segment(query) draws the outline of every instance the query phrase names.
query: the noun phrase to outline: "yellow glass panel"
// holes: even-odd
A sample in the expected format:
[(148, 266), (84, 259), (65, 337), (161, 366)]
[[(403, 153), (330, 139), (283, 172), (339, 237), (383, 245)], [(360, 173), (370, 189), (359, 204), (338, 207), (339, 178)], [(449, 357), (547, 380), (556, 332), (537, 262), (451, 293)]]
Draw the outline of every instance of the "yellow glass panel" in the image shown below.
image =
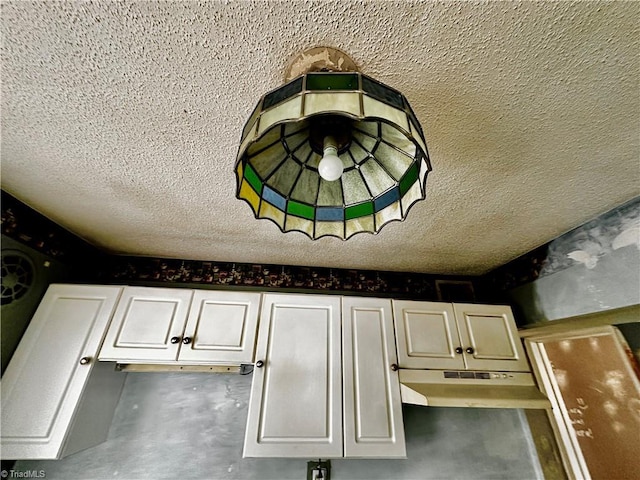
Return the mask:
[(260, 199), (258, 195), (248, 183), (247, 181), (243, 179), (240, 190), (240, 195), (239, 193), (240, 198), (247, 200), (257, 216)]
[(364, 95), (363, 98), (364, 112), (366, 117), (377, 117), (386, 119), (405, 129), (405, 131), (409, 132), (408, 122), (406, 113), (391, 106), (367, 96), (368, 95)]
[(400, 220), (401, 218), (400, 202), (395, 202), (375, 214), (376, 224), (379, 228), (386, 223), (392, 220)]
[(242, 162), (238, 162), (238, 165), (236, 170), (237, 172), (238, 178), (243, 178), (243, 166)]
[(336, 111), (349, 113), (358, 117), (362, 116), (360, 108), (359, 93), (353, 92), (335, 93), (337, 92), (320, 92), (318, 93), (309, 93), (305, 95), (305, 100), (304, 115), (306, 116), (324, 112), (334, 112)]
[(342, 222), (328, 222), (320, 221), (316, 223), (316, 238), (326, 235), (330, 235), (338, 237), (344, 239), (344, 228)]
[(284, 228), (285, 217), (285, 213), (265, 201), (261, 203), (260, 210), (259, 218), (268, 218), (276, 222), (279, 227)]
[(261, 135), (270, 127), (276, 123), (285, 120), (289, 120), (299, 118), (301, 115), (302, 97), (298, 95), (273, 108), (262, 113), (259, 122), (259, 135)]
[(374, 219), (372, 214), (368, 216), (362, 217), (355, 219), (351, 219), (346, 221), (346, 237), (348, 238), (356, 233), (364, 231), (374, 232)]
[(304, 232), (310, 236), (314, 235), (313, 234), (313, 221), (294, 216), (290, 215), (286, 216), (285, 230), (287, 231), (296, 230)]

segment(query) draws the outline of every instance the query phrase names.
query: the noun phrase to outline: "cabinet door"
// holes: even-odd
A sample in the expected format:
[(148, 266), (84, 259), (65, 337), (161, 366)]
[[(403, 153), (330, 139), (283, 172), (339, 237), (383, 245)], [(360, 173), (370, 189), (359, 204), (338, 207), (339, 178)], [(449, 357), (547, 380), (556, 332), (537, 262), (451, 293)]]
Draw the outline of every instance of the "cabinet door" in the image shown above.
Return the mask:
[(187, 343), (180, 346), (179, 361), (199, 362), (252, 363), (255, 346), (257, 324), (261, 294), (257, 293), (213, 291), (195, 291), (189, 313), (183, 341)]
[(344, 447), (344, 457), (374, 457), (381, 458), (406, 457), (402, 412), (393, 325), (391, 300), (369, 298), (343, 297), (342, 302), (343, 335)]
[(136, 287), (125, 287), (100, 354), (100, 360), (135, 361), (176, 361), (182, 340), (183, 333), (193, 291), (182, 289)]
[(397, 347), (400, 368), (419, 369), (464, 369), (464, 362), (462, 354), (456, 353), (461, 344), (453, 308), (451, 304), (447, 303), (407, 301), (400, 301), (394, 300), (393, 305)]
[(465, 351), (464, 355), (467, 368), (471, 370), (483, 370), (516, 371), (529, 372), (530, 368), (524, 351), (510, 307), (497, 305), (454, 304), (455, 315), (458, 323), (462, 345)]
[(54, 459), (60, 457), (88, 378), (93, 368), (99, 347), (121, 291), (121, 287), (92, 286), (55, 284), (50, 286), (32, 319), (2, 379), (1, 439), (3, 459)]
[(342, 394), (340, 296), (289, 295), (267, 294), (263, 298), (256, 355), (256, 366), (254, 370), (243, 457), (296, 457), (313, 458), (341, 457), (343, 453), (342, 436)]

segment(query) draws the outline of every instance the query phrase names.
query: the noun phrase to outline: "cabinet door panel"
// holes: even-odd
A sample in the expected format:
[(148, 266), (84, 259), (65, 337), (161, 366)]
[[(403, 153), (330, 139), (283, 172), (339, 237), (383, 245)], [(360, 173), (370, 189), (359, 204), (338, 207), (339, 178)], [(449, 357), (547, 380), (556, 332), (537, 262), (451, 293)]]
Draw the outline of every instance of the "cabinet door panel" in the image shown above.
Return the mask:
[(110, 360), (169, 361), (176, 360), (181, 343), (171, 344), (171, 337), (178, 337), (181, 341), (193, 292), (191, 290), (139, 287), (125, 287), (100, 354), (100, 360)]
[(471, 346), (473, 353), (464, 352), (465, 360), (468, 369), (474, 370), (531, 371), (523, 348), (511, 310), (508, 306), (492, 305), (460, 304), (454, 304), (455, 312), (459, 327), (463, 346), (465, 350)]
[(456, 354), (455, 349), (461, 345), (452, 304), (431, 302), (403, 301), (394, 300), (393, 304), (399, 364), (401, 368), (426, 369), (461, 369), (465, 367), (462, 355)]
[(326, 297), (306, 295), (264, 295), (256, 359), (264, 362), (263, 368), (254, 368), (254, 373), (243, 456), (250, 457), (342, 457), (342, 436), (340, 314), (340, 297)]
[(184, 335), (192, 339), (190, 344), (182, 345), (179, 355), (179, 361), (202, 362), (220, 362), (249, 363), (253, 362), (258, 316), (261, 294), (257, 293), (210, 291), (196, 291), (193, 298)]
[[(2, 379), (2, 458), (57, 458), (60, 454), (86, 382), (93, 368), (96, 356), (119, 295), (122, 288), (116, 287), (69, 285), (52, 285), (48, 289), (12, 359)], [(91, 360), (82, 366), (79, 362), (84, 356)]]
[(406, 457), (398, 372), (391, 369), (391, 365), (397, 363), (395, 347), (391, 301), (382, 299), (344, 297), (342, 301), (343, 333), (344, 409), (344, 449), (345, 457)]

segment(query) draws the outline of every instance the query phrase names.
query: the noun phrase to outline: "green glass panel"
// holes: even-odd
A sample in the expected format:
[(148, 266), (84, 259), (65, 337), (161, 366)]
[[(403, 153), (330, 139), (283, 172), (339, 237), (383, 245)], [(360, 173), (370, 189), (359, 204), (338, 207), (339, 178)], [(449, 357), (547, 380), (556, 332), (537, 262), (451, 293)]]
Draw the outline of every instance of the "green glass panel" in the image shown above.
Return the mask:
[(296, 79), (268, 94), (264, 98), (263, 109), (265, 110), (275, 105), (301, 91), (302, 87), (302, 76)]
[(260, 177), (264, 179), (268, 178), (279, 165), (287, 156), (287, 154), (282, 144), (279, 142), (264, 150), (249, 159), (251, 164)]
[(244, 173), (245, 178), (258, 194), (262, 194), (262, 183), (255, 171), (250, 164), (247, 164)]
[(418, 167), (418, 163), (414, 163), (403, 178), (401, 179), (400, 184), (400, 196), (404, 196), (407, 191), (408, 191), (418, 178), (419, 171)]
[(355, 169), (349, 171), (345, 171), (342, 176), (341, 181), (343, 186), (344, 198), (345, 205), (358, 204), (371, 199), (371, 195), (366, 186), (359, 171)]
[(346, 208), (345, 213), (345, 219), (347, 220), (361, 217), (373, 214), (375, 208), (372, 201), (351, 206)]
[(290, 200), (287, 205), (287, 213), (300, 217), (305, 218), (312, 220), (314, 219), (314, 209), (312, 206), (297, 202), (293, 200)]
[(319, 190), (317, 204), (323, 206), (342, 206), (343, 204), (342, 182), (338, 181), (329, 181), (321, 180)]
[(308, 161), (312, 152), (311, 146), (310, 146), (308, 141), (299, 148), (293, 152), (293, 155), (297, 161), (298, 161), (302, 164), (304, 163), (308, 163)]
[(316, 202), (318, 190), (318, 175), (315, 171), (305, 168), (304, 167), (291, 193), (291, 198), (308, 204), (315, 204)]
[(403, 132), (391, 125), (382, 122), (381, 127), (383, 141), (407, 153), (408, 156), (415, 158), (416, 152), (416, 146)]
[(360, 144), (356, 142), (351, 142), (349, 147), (349, 151), (352, 157), (356, 163), (360, 164), (369, 157), (368, 152), (364, 150)]
[(373, 196), (377, 196), (393, 187), (396, 183), (379, 164), (379, 163), (372, 159), (361, 165), (360, 170), (363, 177)]
[(376, 159), (395, 180), (400, 180), (411, 165), (414, 159), (383, 142), (379, 144), (374, 153)]
[(307, 74), (306, 85), (306, 90), (356, 90), (358, 87), (358, 75), (349, 73), (312, 73)]
[(251, 144), (247, 150), (247, 155), (252, 156), (268, 147), (280, 142), (281, 134), (281, 130), (280, 125), (271, 129), (265, 133), (252, 144)]
[(294, 151), (298, 148), (305, 142), (307, 142), (310, 133), (306, 130), (295, 134), (285, 139), (286, 144), (290, 151)]
[(287, 158), (287, 160), (282, 164), (279, 167), (265, 183), (285, 197), (289, 195), (297, 178), (301, 168), (301, 166), (291, 158)]
[(377, 140), (373, 138), (358, 131), (352, 131), (352, 142), (359, 144), (366, 152), (372, 152), (375, 147)]

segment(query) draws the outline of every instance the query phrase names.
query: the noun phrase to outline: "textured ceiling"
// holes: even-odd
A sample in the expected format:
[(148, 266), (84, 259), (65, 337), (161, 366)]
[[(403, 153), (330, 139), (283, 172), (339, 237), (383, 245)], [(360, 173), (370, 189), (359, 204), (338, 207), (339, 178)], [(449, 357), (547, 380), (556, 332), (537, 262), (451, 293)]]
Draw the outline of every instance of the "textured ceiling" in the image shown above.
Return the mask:
[[(476, 275), (498, 266), (640, 194), (639, 2), (392, 2), (376, 1), (304, 2), (226, 1), (194, 2), (29, 2), (2, 0), (2, 188), (91, 243), (115, 253), (224, 261), (276, 263)], [(363, 72), (405, 93), (424, 128), (434, 169), (427, 182), (427, 200), (414, 206), (406, 221), (389, 224), (378, 235), (360, 234), (345, 242), (330, 237), (314, 241), (299, 233), (282, 234), (272, 222), (254, 219), (250, 207), (235, 198), (234, 162), (241, 130), (260, 95), (280, 85), (289, 59), (302, 51), (317, 45), (335, 46), (349, 53)]]

